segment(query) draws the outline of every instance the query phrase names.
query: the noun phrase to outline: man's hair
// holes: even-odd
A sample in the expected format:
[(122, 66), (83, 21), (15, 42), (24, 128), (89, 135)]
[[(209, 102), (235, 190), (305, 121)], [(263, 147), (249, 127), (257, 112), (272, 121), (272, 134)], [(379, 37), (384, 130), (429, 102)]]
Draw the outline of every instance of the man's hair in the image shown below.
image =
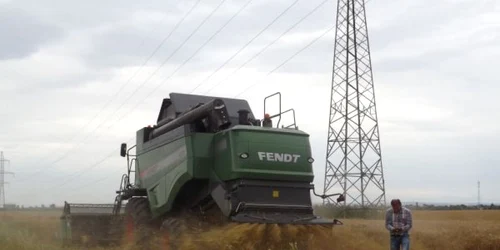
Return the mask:
[(391, 206), (396, 204), (401, 205), (402, 205), (400, 200), (398, 199), (392, 199), (391, 202)]

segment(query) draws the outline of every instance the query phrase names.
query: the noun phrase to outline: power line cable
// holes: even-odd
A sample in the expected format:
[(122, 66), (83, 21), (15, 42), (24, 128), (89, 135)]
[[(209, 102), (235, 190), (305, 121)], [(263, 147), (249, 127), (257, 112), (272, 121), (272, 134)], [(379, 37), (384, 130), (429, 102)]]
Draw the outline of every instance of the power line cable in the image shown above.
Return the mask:
[[(92, 181), (90, 182), (88, 182), (83, 185), (78, 186), (74, 188), (69, 189), (68, 191), (75, 191), (81, 189), (82, 189), (91, 185), (93, 185), (108, 179), (111, 177), (114, 177), (114, 175), (107, 175), (105, 176), (100, 178)], [(115, 172), (118, 174), (119, 174), (119, 172)]]
[[(178, 28), (178, 23), (165, 39), (164, 38), (151, 54), (127, 81), (126, 83), (122, 85), (120, 89), (116, 92), (112, 98), (108, 100), (105, 104), (94, 117), (83, 126), (79, 129), (76, 130), (77, 132), (73, 134), (69, 140), (66, 140), (62, 143), (64, 144), (74, 140), (77, 136), (81, 134), (81, 131), (85, 130), (115, 99), (123, 90), (137, 74), (152, 58), (158, 51), (175, 30)], [(155, 29), (151, 29), (146, 37), (142, 39), (141, 44), (137, 47), (141, 48), (154, 30)], [(53, 154), (49, 153), (40, 159), (40, 162), (48, 158)], [(64, 158), (68, 155), (66, 154), (51, 163), (52, 164), (56, 163)], [(170, 11), (168, 11), (164, 16), (160, 22), (161, 24), (167, 18)], [(175, 5), (176, 6), (183, 0), (179, 0)], [(54, 150), (56, 151), (62, 146), (59, 146)], [(31, 175), (35, 175), (41, 172), (36, 172)]]
[[(305, 46), (300, 49), (280, 64), (267, 73), (265, 77), (266, 77), (273, 73), (279, 69), (299, 54), (308, 48), (331, 31), (336, 28), (336, 25), (333, 26), (327, 29), (319, 36), (314, 39)], [(260, 81), (256, 81), (255, 83), (249, 86), (241, 92), (235, 96), (233, 97), (235, 98), (239, 97), (239, 96), (247, 91), (251, 88), (261, 83)]]
[[(320, 35), (301, 48), (270, 71), (268, 73), (265, 77), (266, 77), (277, 71), (279, 69), (298, 55), (318, 41), (318, 40), (322, 38), (336, 27), (336, 25), (333, 25), (333, 26), (327, 29)], [(259, 84), (259, 81), (254, 84), (249, 86), (244, 90), (235, 96), (233, 97), (235, 98), (241, 95), (247, 91), (251, 88)], [(90, 183), (90, 184), (94, 184), (104, 180), (110, 177), (111, 176), (106, 176)], [(83, 185), (79, 187), (82, 188), (87, 186)], [(368, 0), (366, 3), (370, 1), (371, 0)]]
[(309, 12), (295, 23), (279, 36), (274, 40), (270, 43), (268, 44), (262, 49), (249, 59), (246, 61), (238, 68), (232, 72), (224, 79), (218, 83), (214, 85), (203, 94), (206, 94), (210, 92), (215, 88), (225, 81), (232, 75), (238, 71), (250, 62), (256, 58), (275, 43), (305, 20), (307, 18), (315, 12), (326, 3), (330, 1), (331, 0), (324, 0), (324, 1), (317, 5), (314, 9)]
[[(309, 43), (305, 46), (300, 49), (295, 53), (272, 70), (265, 76), (267, 76), (273, 73), (279, 69), (291, 60), (296, 56), (308, 48), (331, 31), (332, 30), (336, 28), (336, 24), (325, 30), (322, 34), (314, 39)], [(255, 83), (249, 86), (241, 92), (235, 96), (233, 97), (236, 98), (238, 97), (253, 87), (260, 84), (260, 83), (261, 82), (257, 81)], [(370, 2), (373, 0), (366, 0), (365, 5)]]
[(147, 96), (140, 100), (132, 109), (125, 113), (116, 121), (111, 125), (107, 128), (113, 127), (115, 123), (120, 121), (134, 110), (141, 104), (150, 96), (166, 83), (167, 80), (169, 79), (177, 72), (189, 61), (204, 47), (219, 33), (242, 11), (254, 0), (249, 0), (246, 4), (241, 7), (238, 12), (233, 15), (230, 19), (207, 40), (187, 59), (178, 67), (167, 77), (163, 80), (161, 84), (157, 85), (153, 90), (149, 92)]
[[(327, 29), (321, 34), (317, 37), (315, 38), (303, 47), (301, 48), (281, 63), (268, 72), (263, 78), (264, 78), (270, 75), (275, 72), (279, 69), (298, 55), (311, 46), (335, 28), (336, 27), (335, 25)], [(246, 92), (249, 89), (258, 84), (254, 84), (246, 88), (246, 89), (235, 96), (232, 98), (235, 98)], [(95, 181), (91, 182), (91, 184), (93, 184), (109, 178), (109, 175), (108, 177), (104, 177)], [(81, 188), (85, 187), (86, 186), (81, 186)]]
[[(115, 149), (110, 152), (103, 158), (86, 168), (81, 170), (77, 173), (74, 175), (77, 177), (82, 175), (92, 169), (100, 165), (116, 154), (116, 149)], [(70, 181), (71, 179), (67, 178), (63, 184), (52, 186), (48, 188), (40, 190), (38, 190), (42, 192), (54, 190), (61, 187)], [(133, 137), (126, 141), (129, 143), (131, 143), (135, 138)], [(30, 193), (25, 195), (20, 195), (23, 196), (33, 195), (33, 193)]]
[[(149, 75), (147, 79), (140, 85), (129, 95), (125, 101), (121, 103), (119, 107), (110, 115), (113, 116), (127, 103), (130, 98), (136, 94), (139, 90), (143, 88), (146, 83), (167, 63), (174, 54), (178, 52), (178, 50), (184, 46), (187, 41), (197, 30), (197, 28), (195, 31), (191, 33), (185, 41), (175, 50), (171, 53), (167, 59), (162, 62), (160, 66), (156, 68), (156, 69), (153, 73)], [(89, 139), (91, 135), (95, 133), (105, 122), (101, 122), (94, 130), (85, 137), (84, 141), (83, 141), (79, 144), (77, 148), (82, 145)], [(197, 0), (197, 1), (183, 18), (182, 20), (183, 20), (197, 7), (201, 0)], [(223, 0), (223, 2), (225, 1), (227, 0)], [(109, 118), (110, 116), (106, 117)]]
[[(203, 25), (222, 5), (226, 0), (222, 0), (216, 8), (201, 22), (198, 26), (184, 41), (169, 57), (170, 58), (167, 58), (162, 65), (166, 63), (172, 56), (174, 54), (184, 46), (187, 42)], [(250, 1), (245, 4), (241, 10), (247, 6), (251, 1)], [(63, 183), (65, 184), (72, 178), (68, 178), (66, 182)], [(79, 176), (84, 173), (80, 173), (75, 176)], [(208, 40), (210, 40), (215, 36), (213, 36)], [(201, 0), (198, 0), (198, 4), (200, 1)], [(206, 45), (207, 41), (203, 46)], [(103, 124), (105, 123), (101, 123), (100, 126)], [(194, 55), (190, 57), (191, 59)], [(124, 114), (128, 114), (130, 113), (126, 113)], [(238, 13), (241, 12), (240, 10)], [(92, 131), (95, 132), (95, 131), (96, 130)], [(121, 118), (118, 120), (119, 121)], [(198, 52), (201, 48), (198, 51), (197, 49)]]
[[(317, 37), (305, 46), (299, 50), (276, 67), (267, 74), (266, 76), (268, 76), (276, 71), (291, 60), (296, 56), (316, 42), (330, 31), (336, 27), (334, 26), (333, 26)], [(102, 160), (98, 162), (92, 166), (90, 167), (92, 168), (100, 164), (112, 156), (111, 154), (110, 154)], [(237, 95), (234, 97), (237, 97), (244, 93), (249, 89), (254, 86), (259, 84), (258, 81), (257, 83), (252, 85), (248, 87)], [(92, 182), (90, 184), (99, 182), (110, 177), (111, 176), (107, 176), (105, 177)], [(85, 185), (84, 185), (80, 187), (85, 187)]]
[(295, 0), (272, 21), (266, 26), (249, 41), (241, 48), (227, 60), (221, 65), (211, 74), (196, 86), (190, 93), (195, 93), (193, 92), (207, 81), (235, 57), (242, 51), (251, 43), (263, 33), (272, 25), (285, 14), (300, 0)]
[[(74, 175), (65, 179), (65, 180), (62, 184), (56, 185), (49, 189), (59, 188), (63, 186), (68, 183), (75, 178), (76, 178), (84, 174), (97, 167), (103, 163), (114, 155), (116, 155), (116, 150), (114, 150), (109, 153), (109, 154), (99, 161), (91, 165), (91, 166), (81, 170), (81, 171)], [(131, 143), (135, 138), (133, 137), (128, 140), (127, 139), (127, 143)]]
[[(234, 55), (230, 58), (230, 60), (236, 56), (238, 54), (245, 48), (254, 40), (259, 36), (273, 24), (299, 1), (300, 0), (296, 0), (290, 5), (279, 15), (260, 32), (252, 39), (242, 48)], [(223, 0), (216, 8), (190, 35), (181, 45), (181, 46), (177, 48), (171, 56), (160, 65), (160, 68), (167, 62), (169, 58), (185, 44), (189, 39), (207, 20), (222, 4), (226, 0)], [(119, 121), (126, 116), (132, 111), (136, 109), (143, 101), (153, 93), (161, 86), (163, 85), (163, 83), (159, 85), (144, 98), (138, 103), (133, 107), (131, 111), (126, 113), (119, 118), (113, 125), (109, 126), (108, 129), (113, 126), (114, 126), (115, 123)], [(98, 127), (90, 133), (94, 133), (103, 123), (101, 123)], [(228, 61), (217, 70), (215, 71), (217, 71), (225, 65)], [(119, 108), (123, 107), (123, 102), (122, 104)], [(198, 4), (200, 0), (197, 1)], [(115, 111), (113, 114), (117, 113)], [(140, 87), (142, 87), (143, 83)], [(136, 92), (135, 90), (134, 93)]]
[[(197, 7), (201, 0), (198, 0), (183, 17), (179, 21), (171, 31), (162, 41), (148, 58), (135, 73), (119, 91), (114, 95), (113, 99), (123, 90), (125, 86), (129, 84), (131, 79), (135, 77), (137, 74), (158, 51), (162, 46), (165, 43), (184, 21), (191, 12)], [(47, 165), (53, 165), (67, 157), (72, 151), (80, 147), (89, 137), (92, 134), (100, 128), (105, 122), (101, 122), (93, 131), (84, 138), (83, 142), (80, 142), (77, 147), (73, 147), (69, 150), (63, 155), (56, 160)], [(127, 98), (115, 111), (113, 115), (144, 85), (147, 81), (145, 81), (130, 95)], [(108, 101), (105, 106), (105, 107), (100, 110), (97, 115), (95, 115), (92, 121), (112, 102)], [(29, 177), (37, 174), (42, 172), (48, 168), (43, 168), (38, 171), (29, 176)], [(166, 61), (159, 67), (158, 67), (154, 74), (166, 63)], [(88, 122), (84, 127), (88, 126), (92, 122)], [(27, 180), (24, 179), (20, 181)]]
[[(152, 94), (160, 87), (184, 65), (190, 60), (209, 42), (221, 31), (245, 8), (253, 1), (250, 0), (240, 8), (240, 10), (234, 15), (218, 30), (208, 39), (186, 60), (168, 77), (161, 84), (156, 86), (149, 94), (135, 105), (130, 111), (125, 113), (116, 121), (108, 127), (108, 129), (129, 114), (134, 110), (147, 98)], [(259, 36), (273, 24), (300, 0), (297, 0), (291, 4), (270, 23), (247, 43), (231, 58), (233, 58), (254, 40)], [(223, 0), (199, 26), (195, 30), (199, 29), (218, 8), (222, 5), (225, 0)], [(183, 44), (191, 37), (189, 36), (184, 42)]]

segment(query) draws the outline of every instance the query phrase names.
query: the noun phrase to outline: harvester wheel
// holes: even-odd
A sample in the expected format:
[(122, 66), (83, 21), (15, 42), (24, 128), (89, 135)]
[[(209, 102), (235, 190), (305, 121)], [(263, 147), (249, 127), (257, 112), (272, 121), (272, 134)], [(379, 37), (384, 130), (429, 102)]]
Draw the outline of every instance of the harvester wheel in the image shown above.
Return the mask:
[(149, 202), (146, 198), (139, 198), (135, 197), (130, 199), (126, 205), (125, 210), (126, 215), (125, 222), (126, 229), (125, 230), (125, 236), (127, 243), (140, 244), (138, 245), (144, 246), (148, 244), (151, 234), (152, 236), (153, 230), (152, 215), (150, 211)]
[(163, 222), (161, 226), (160, 231), (163, 237), (164, 245), (164, 246), (168, 246), (167, 249), (170, 250), (177, 250), (179, 246), (179, 237), (187, 228), (187, 227), (183, 219), (175, 218), (168, 218), (163, 221)]

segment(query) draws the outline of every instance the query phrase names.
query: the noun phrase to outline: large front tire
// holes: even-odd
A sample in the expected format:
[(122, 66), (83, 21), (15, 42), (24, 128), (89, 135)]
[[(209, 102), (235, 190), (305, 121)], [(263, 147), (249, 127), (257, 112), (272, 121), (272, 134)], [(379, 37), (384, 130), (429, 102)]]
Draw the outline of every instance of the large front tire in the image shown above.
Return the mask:
[(179, 218), (171, 217), (170, 218), (166, 218), (163, 222), (161, 226), (160, 231), (162, 235), (163, 245), (167, 247), (168, 250), (177, 250), (180, 246), (180, 241), (179, 237), (181, 236), (183, 232), (185, 232), (187, 228), (183, 219)]
[(130, 244), (137, 245), (144, 247), (148, 245), (154, 232), (154, 225), (148, 199), (146, 198), (142, 198), (134, 197), (129, 200), (125, 207), (125, 233), (126, 243)]

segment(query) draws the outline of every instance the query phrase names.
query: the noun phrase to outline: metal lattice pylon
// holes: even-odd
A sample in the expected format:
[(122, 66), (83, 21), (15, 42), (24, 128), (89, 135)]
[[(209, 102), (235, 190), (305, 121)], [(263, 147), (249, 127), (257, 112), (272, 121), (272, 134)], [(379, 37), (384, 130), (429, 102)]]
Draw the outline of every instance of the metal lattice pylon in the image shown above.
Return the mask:
[[(330, 113), (329, 120), (324, 190), (324, 194), (340, 191), (347, 199), (339, 205), (353, 207), (370, 207), (385, 206), (385, 189), (379, 133), (372, 73), (369, 43), (364, 0), (339, 0), (337, 7), (337, 21), (334, 52)], [(331, 199), (325, 199), (324, 203), (337, 204)]]
[(8, 182), (5, 182), (5, 175), (8, 174), (14, 174), (11, 172), (9, 172), (5, 170), (5, 163), (10, 163), (10, 161), (9, 160), (4, 158), (3, 152), (0, 152), (0, 208), (4, 209), (5, 207), (5, 184), (8, 184)]

